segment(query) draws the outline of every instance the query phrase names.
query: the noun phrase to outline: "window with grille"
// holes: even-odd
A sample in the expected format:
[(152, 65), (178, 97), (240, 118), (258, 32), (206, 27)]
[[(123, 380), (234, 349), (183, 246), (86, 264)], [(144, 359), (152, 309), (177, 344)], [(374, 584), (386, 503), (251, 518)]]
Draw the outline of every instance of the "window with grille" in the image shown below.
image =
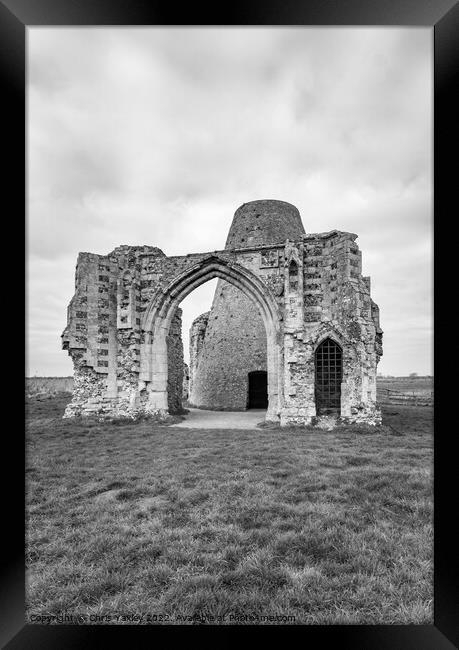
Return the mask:
[(342, 350), (340, 346), (331, 339), (327, 338), (318, 347), (315, 353), (315, 391), (316, 409), (317, 415), (340, 414), (342, 370)]

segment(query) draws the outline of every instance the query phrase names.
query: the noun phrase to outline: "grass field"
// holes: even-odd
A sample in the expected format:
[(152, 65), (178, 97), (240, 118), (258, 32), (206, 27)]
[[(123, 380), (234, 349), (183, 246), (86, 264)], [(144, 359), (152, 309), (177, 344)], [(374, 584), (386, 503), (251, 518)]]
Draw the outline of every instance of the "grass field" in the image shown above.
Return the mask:
[(73, 377), (39, 377), (36, 376), (32, 377), (26, 377), (25, 382), (26, 394), (31, 397), (40, 394), (40, 395), (47, 394), (53, 394), (61, 392), (67, 392), (71, 393), (73, 391), (74, 383)]
[(82, 615), (81, 622), (132, 623), (128, 615), (144, 615), (140, 623), (159, 622), (178, 624), (200, 621), (229, 623), (386, 624), (433, 623), (432, 409), (405, 406), (385, 408), (382, 429), (338, 429), (332, 432), (303, 430), (187, 430), (147, 423), (111, 424), (60, 419), (69, 396), (32, 398), (28, 403), (27, 461), (27, 613), (30, 621), (38, 615)]

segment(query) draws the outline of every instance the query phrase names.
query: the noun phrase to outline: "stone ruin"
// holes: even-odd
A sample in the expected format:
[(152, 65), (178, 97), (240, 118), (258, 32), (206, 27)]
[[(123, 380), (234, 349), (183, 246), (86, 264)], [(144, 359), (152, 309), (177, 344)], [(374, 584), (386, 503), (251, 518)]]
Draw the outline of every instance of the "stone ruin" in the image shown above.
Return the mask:
[[(317, 424), (332, 419), (346, 423), (380, 424), (382, 418), (376, 403), (376, 367), (382, 352), (382, 331), (379, 324), (379, 309), (370, 297), (370, 278), (361, 275), (361, 254), (356, 243), (357, 235), (340, 231), (306, 234), (297, 208), (283, 201), (263, 200), (244, 204), (236, 211), (224, 250), (170, 257), (154, 246), (120, 246), (107, 255), (79, 253), (76, 270), (75, 293), (68, 308), (67, 323), (61, 341), (74, 363), (74, 392), (63, 417), (94, 415), (101, 417), (135, 417), (142, 414), (160, 415), (181, 412), (184, 395), (192, 406), (222, 410), (266, 408), (266, 420), (283, 426)], [(212, 308), (194, 321), (190, 333), (190, 368), (184, 368), (180, 302), (194, 289), (212, 278), (218, 278)]]

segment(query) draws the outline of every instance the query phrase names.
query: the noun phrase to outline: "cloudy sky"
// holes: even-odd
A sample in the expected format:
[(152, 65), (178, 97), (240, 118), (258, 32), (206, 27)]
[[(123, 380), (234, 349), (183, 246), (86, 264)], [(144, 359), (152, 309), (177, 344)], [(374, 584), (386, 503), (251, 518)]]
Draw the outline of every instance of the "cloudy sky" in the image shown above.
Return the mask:
[[(417, 28), (28, 28), (28, 375), (71, 375), (72, 361), (60, 347), (60, 336), (66, 324), (66, 307), (73, 294), (75, 265), (79, 250), (106, 254), (120, 244), (157, 246), (170, 255), (223, 249), (233, 215), (238, 206), (253, 199), (270, 198), (291, 202), (299, 209), (307, 233), (336, 229), (355, 232), (363, 255), (363, 274), (372, 277), (372, 297), (380, 306), (385, 351), (378, 370), (383, 374), (432, 374), (432, 29)], [(215, 284), (214, 280), (194, 291), (183, 303), (185, 336), (194, 317), (209, 308)]]

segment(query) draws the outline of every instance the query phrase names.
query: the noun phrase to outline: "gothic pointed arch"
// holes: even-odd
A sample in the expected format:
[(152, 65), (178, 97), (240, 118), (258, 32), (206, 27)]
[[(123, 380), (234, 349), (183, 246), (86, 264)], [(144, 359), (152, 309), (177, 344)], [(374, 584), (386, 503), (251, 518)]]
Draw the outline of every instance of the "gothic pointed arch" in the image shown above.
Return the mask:
[(142, 326), (145, 338), (141, 351), (141, 365), (140, 380), (148, 383), (150, 410), (155, 411), (167, 410), (167, 358), (166, 339), (172, 318), (179, 304), (191, 291), (210, 279), (220, 278), (237, 287), (251, 299), (259, 310), (265, 327), (267, 339), (268, 393), (269, 402), (267, 419), (277, 419), (279, 411), (279, 397), (281, 389), (279, 378), (281, 364), (279, 338), (279, 326), (281, 319), (279, 308), (274, 297), (266, 285), (253, 273), (248, 269), (217, 255), (209, 255), (172, 279), (165, 289), (156, 291), (143, 317)]

